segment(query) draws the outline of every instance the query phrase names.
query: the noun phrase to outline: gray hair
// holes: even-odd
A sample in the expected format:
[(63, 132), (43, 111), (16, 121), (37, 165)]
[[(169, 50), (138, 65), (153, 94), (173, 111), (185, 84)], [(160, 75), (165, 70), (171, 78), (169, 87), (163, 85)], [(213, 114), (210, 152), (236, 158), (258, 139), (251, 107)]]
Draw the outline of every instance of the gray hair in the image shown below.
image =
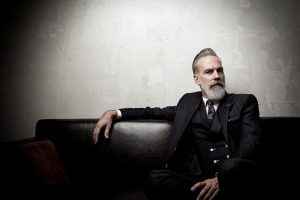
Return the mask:
[(218, 57), (218, 56), (214, 50), (210, 48), (204, 48), (206, 49), (202, 49), (195, 57), (192, 64), (192, 69), (194, 74), (198, 73), (197, 72), (197, 67), (195, 66), (197, 61), (201, 58), (207, 56), (214, 56)]

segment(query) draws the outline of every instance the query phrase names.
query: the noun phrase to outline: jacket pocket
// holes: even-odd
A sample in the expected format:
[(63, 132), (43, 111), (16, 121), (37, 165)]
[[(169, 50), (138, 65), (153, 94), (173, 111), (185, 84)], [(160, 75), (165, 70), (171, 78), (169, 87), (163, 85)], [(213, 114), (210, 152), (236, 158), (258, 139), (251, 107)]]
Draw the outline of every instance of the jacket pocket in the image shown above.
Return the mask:
[(240, 132), (241, 124), (240, 117), (232, 117), (227, 120), (228, 124), (227, 122), (227, 127), (229, 132), (232, 137), (238, 137), (238, 136)]
[(236, 117), (232, 117), (228, 119), (228, 122), (231, 123), (239, 121), (239, 117), (237, 115)]

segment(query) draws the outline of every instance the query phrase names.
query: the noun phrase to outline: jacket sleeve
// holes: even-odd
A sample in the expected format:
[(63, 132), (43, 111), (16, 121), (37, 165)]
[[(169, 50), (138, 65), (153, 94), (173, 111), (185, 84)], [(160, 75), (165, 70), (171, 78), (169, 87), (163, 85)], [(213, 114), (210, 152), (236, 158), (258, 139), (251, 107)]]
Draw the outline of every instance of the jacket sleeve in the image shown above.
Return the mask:
[(124, 108), (120, 109), (120, 110), (122, 114), (122, 119), (126, 120), (131, 119), (156, 119), (169, 120), (173, 121), (175, 117), (176, 111), (176, 106), (166, 106), (168, 107), (161, 108), (157, 107), (151, 108), (152, 107), (140, 108)]
[(261, 120), (259, 116), (259, 109), (257, 100), (254, 95), (249, 95), (249, 96), (246, 100), (243, 106), (242, 113), (242, 120), (240, 138), (240, 142), (235, 152), (234, 151), (235, 156), (242, 158), (248, 159), (257, 160), (260, 154), (261, 147), (262, 143), (262, 133)]

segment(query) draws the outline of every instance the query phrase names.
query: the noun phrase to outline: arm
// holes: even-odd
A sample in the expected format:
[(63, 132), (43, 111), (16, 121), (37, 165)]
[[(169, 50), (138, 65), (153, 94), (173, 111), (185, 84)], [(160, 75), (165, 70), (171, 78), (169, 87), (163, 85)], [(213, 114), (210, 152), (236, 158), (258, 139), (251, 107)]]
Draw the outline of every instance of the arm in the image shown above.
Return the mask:
[(259, 156), (259, 153), (262, 140), (262, 132), (261, 123), (259, 115), (259, 109), (257, 99), (252, 95), (250, 95), (245, 102), (244, 105), (242, 112), (240, 140), (236, 150), (234, 153), (235, 158), (236, 157), (254, 160)]
[(159, 108), (158, 107), (152, 108), (148, 107), (144, 108), (126, 108), (120, 109), (120, 110), (122, 114), (122, 119), (157, 119), (170, 120), (174, 120), (176, 111), (176, 106), (167, 106), (169, 107)]
[[(122, 119), (126, 120), (129, 119), (158, 119), (173, 120), (175, 116), (176, 111), (176, 107), (174, 106), (167, 106), (169, 107), (161, 108), (149, 108), (151, 107), (143, 108), (128, 108), (120, 109), (122, 117)], [(116, 119), (120, 117), (117, 110), (108, 110), (101, 116), (97, 123), (93, 133), (93, 138), (94, 144), (96, 144), (101, 130), (105, 128), (104, 134), (105, 138), (109, 139), (109, 132), (114, 119)]]

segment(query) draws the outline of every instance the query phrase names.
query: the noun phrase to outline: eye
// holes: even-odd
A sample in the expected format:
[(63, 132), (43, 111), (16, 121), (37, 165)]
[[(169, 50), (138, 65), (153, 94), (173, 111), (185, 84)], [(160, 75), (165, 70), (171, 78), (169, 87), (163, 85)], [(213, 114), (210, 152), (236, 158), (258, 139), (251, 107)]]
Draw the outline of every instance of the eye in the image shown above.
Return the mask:
[(223, 73), (224, 71), (222, 67), (220, 68), (218, 68), (217, 71), (219, 73)]
[(213, 70), (207, 70), (203, 72), (206, 74), (212, 74), (213, 72)]

